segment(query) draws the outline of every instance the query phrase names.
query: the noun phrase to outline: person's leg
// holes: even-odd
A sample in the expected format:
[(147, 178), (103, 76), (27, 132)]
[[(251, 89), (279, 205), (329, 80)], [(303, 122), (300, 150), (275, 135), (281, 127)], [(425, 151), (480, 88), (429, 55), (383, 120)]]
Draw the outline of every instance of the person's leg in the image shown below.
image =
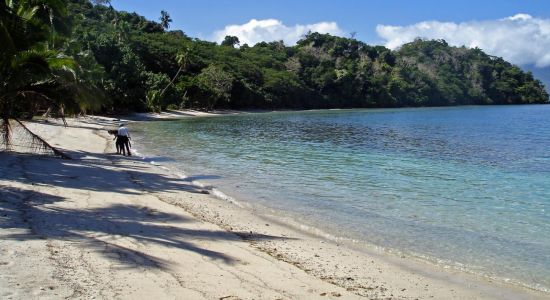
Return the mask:
[(128, 156), (131, 156), (131, 154), (129, 146), (129, 140), (130, 139), (126, 138), (125, 143), (126, 151), (127, 149)]
[(120, 154), (121, 150), (120, 149), (120, 138), (117, 137), (116, 141), (115, 139), (115, 144), (117, 152), (117, 154)]
[(122, 136), (118, 139), (120, 139), (120, 146), (119, 144), (121, 151), (122, 155), (126, 156), (126, 153), (124, 145), (126, 142), (127, 137)]

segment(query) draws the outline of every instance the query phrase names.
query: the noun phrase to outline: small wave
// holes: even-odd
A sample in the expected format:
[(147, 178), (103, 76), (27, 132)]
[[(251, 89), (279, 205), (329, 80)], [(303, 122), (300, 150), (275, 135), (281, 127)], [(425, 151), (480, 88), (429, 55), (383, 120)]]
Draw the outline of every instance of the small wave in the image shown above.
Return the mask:
[[(354, 249), (374, 250), (377, 252), (382, 252), (392, 254), (391, 256), (400, 257), (405, 256), (413, 261), (416, 260), (435, 265), (445, 269), (452, 269), (457, 270), (502, 282), (507, 282), (519, 286), (523, 286), (528, 288), (545, 292), (550, 292), (548, 288), (539, 284), (522, 282), (508, 278), (492, 276), (489, 272), (483, 272), (482, 268), (478, 266), (463, 264), (450, 260), (446, 260), (417, 253), (384, 247), (375, 245), (373, 240), (361, 239), (357, 240), (338, 236), (340, 233), (337, 228), (328, 228), (327, 231), (317, 227), (300, 223), (304, 218), (299, 216), (293, 221), (289, 216), (289, 212), (284, 209), (273, 214), (277, 220), (299, 230), (310, 233), (325, 239), (345, 244), (352, 245)], [(172, 173), (176, 172), (180, 178), (201, 189), (208, 190), (210, 194), (218, 199), (231, 203), (239, 207), (248, 206), (262, 206), (262, 216), (266, 210), (263, 206), (252, 198), (242, 197), (238, 198), (244, 202), (242, 204), (232, 197), (226, 194), (217, 188), (203, 183), (198, 180), (193, 180), (193, 176), (188, 176), (180, 170), (174, 171), (164, 165), (153, 157), (143, 159), (148, 159), (151, 164), (158, 166)], [(385, 161), (381, 158), (375, 156), (374, 162)], [(319, 195), (315, 190), (315, 198), (321, 198), (323, 194)], [(381, 186), (379, 190), (389, 189), (385, 186)], [(405, 165), (410, 162), (406, 160), (402, 160)], [(328, 231), (336, 232), (336, 235), (326, 232)], [(216, 163), (216, 160), (209, 161), (209, 163)], [(443, 180), (445, 176), (438, 176)], [(289, 208), (291, 215), (293, 208)], [(432, 178), (429, 180), (423, 179), (431, 182)], [(175, 168), (178, 166), (176, 161)], [(339, 178), (338, 177), (330, 175), (335, 178)], [(316, 224), (313, 220), (312, 224)], [(491, 267), (490, 265), (485, 267)]]
[[(234, 198), (226, 194), (220, 190), (214, 187), (205, 184), (197, 180), (188, 180), (189, 184), (193, 186), (204, 190), (208, 190), (211, 195), (221, 200), (226, 201), (235, 205), (241, 208), (244, 206)], [(148, 157), (144, 155), (134, 148), (135, 157), (136, 155), (143, 160), (148, 162), (153, 165), (171, 173), (184, 180), (191, 178), (182, 170), (176, 169), (172, 169), (163, 165), (152, 157)]]

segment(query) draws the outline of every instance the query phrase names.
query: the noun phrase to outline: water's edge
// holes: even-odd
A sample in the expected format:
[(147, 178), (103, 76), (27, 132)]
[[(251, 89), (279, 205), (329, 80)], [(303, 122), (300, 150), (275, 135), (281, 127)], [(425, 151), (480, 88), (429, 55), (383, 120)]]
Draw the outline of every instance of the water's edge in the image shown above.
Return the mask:
[[(248, 210), (260, 217), (299, 232), (321, 239), (337, 243), (364, 254), (382, 257), (395, 264), (401, 265), (424, 274), (425, 270), (422, 265), (431, 266), (445, 273), (450, 273), (449, 270), (458, 271), (471, 276), (477, 281), (486, 283), (492, 281), (513, 288), (522, 288), (550, 294), (550, 289), (540, 285), (527, 283), (511, 278), (496, 276), (482, 272), (475, 271), (473, 267), (453, 261), (410, 251), (405, 251), (395, 248), (377, 245), (368, 241), (339, 235), (330, 231), (330, 227), (322, 228), (306, 219), (302, 219), (299, 223), (292, 211), (285, 211), (266, 206), (260, 203), (253, 203), (231, 196), (233, 191), (223, 191), (217, 187), (197, 180), (187, 180), (189, 184), (206, 191), (217, 199), (224, 201), (243, 209)], [(149, 163), (181, 179), (187, 179), (191, 177), (185, 171), (174, 165), (165, 165), (150, 158), (147, 154), (147, 149), (143, 149), (143, 153), (138, 150), (134, 149), (136, 156)]]

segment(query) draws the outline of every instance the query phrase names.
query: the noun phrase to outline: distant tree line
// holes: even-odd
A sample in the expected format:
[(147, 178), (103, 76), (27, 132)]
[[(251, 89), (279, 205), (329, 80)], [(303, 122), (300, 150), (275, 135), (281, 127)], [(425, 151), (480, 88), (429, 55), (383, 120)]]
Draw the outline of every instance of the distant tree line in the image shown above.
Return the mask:
[(28, 117), (39, 112), (63, 113), (93, 111), (107, 113), (138, 111), (155, 111), (180, 108), (212, 109), (217, 108), (289, 108), (293, 109), (462, 105), (467, 104), (509, 104), (548, 103), (549, 97), (542, 83), (531, 74), (499, 58), (488, 55), (479, 49), (452, 47), (442, 40), (416, 40), (393, 51), (382, 46), (371, 46), (357, 40), (310, 32), (294, 46), (287, 46), (282, 42), (262, 42), (252, 46), (240, 43), (238, 37), (228, 36), (219, 44), (188, 37), (182, 30), (169, 30), (172, 19), (167, 11), (160, 11), (158, 22), (146, 19), (140, 15), (116, 10), (105, 0), (65, 0), (17, 1), (0, 1), (1, 76), (0, 107), (3, 120), (13, 116)]
[(309, 33), (294, 46), (285, 46), (283, 42), (263, 42), (252, 46), (241, 44), (237, 37), (227, 36), (220, 45), (189, 37), (181, 31), (167, 31), (172, 20), (167, 11), (162, 11), (158, 22), (148, 20), (138, 14), (118, 11), (106, 3), (95, 5), (85, 0), (71, 0), (69, 8), (73, 26), (73, 38), (81, 45), (83, 50), (92, 52), (99, 67), (103, 69), (102, 83), (108, 103), (103, 107), (106, 112), (145, 111), (184, 108), (210, 109), (217, 108), (326, 108), (432, 106), (475, 104), (547, 103), (549, 98), (542, 83), (526, 72), (500, 58), (488, 55), (477, 49), (451, 47), (443, 40), (416, 40), (394, 51), (381, 46), (371, 46), (351, 38), (336, 37), (327, 34)]

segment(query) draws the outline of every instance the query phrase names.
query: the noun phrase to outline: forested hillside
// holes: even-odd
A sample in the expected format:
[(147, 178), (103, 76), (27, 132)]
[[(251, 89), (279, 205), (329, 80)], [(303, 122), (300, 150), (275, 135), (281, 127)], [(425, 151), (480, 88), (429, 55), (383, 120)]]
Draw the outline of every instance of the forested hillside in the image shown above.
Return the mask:
[(117, 11), (107, 6), (94, 6), (87, 1), (74, 1), (71, 7), (75, 28), (74, 38), (82, 42), (83, 47), (92, 51), (97, 61), (105, 70), (105, 90), (114, 110), (164, 109), (169, 106), (205, 108), (221, 107), (232, 108), (311, 108), (420, 106), (476, 104), (543, 103), (549, 100), (541, 82), (534, 79), (531, 73), (527, 73), (500, 58), (490, 56), (477, 49), (451, 47), (444, 41), (428, 41), (418, 40), (393, 51), (381, 46), (371, 46), (356, 40), (315, 33), (308, 34), (295, 46), (289, 47), (280, 42), (260, 43), (253, 46), (239, 45), (237, 37), (227, 37), (222, 45), (190, 38), (180, 31), (166, 31), (167, 25), (149, 21), (136, 14)]
[[(434, 106), (471, 104), (506, 104), (547, 103), (549, 98), (542, 83), (531, 74), (499, 58), (488, 55), (479, 49), (473, 49), (452, 47), (442, 40), (433, 41), (417, 40), (393, 51), (381, 46), (371, 46), (357, 40), (310, 32), (294, 46), (287, 46), (280, 42), (261, 43), (254, 45), (240, 45), (237, 37), (228, 36), (221, 45), (189, 37), (182, 30), (169, 31), (171, 19), (167, 12), (159, 12), (159, 22), (146, 19), (138, 14), (118, 11), (109, 6), (107, 1), (69, 0), (66, 13), (56, 19), (62, 26), (42, 43), (55, 48), (58, 54), (71, 58), (78, 75), (80, 97), (75, 97), (77, 106), (85, 109), (104, 112), (146, 111), (179, 108), (211, 109), (216, 108), (324, 108)], [(59, 88), (57, 98), (64, 95)]]

